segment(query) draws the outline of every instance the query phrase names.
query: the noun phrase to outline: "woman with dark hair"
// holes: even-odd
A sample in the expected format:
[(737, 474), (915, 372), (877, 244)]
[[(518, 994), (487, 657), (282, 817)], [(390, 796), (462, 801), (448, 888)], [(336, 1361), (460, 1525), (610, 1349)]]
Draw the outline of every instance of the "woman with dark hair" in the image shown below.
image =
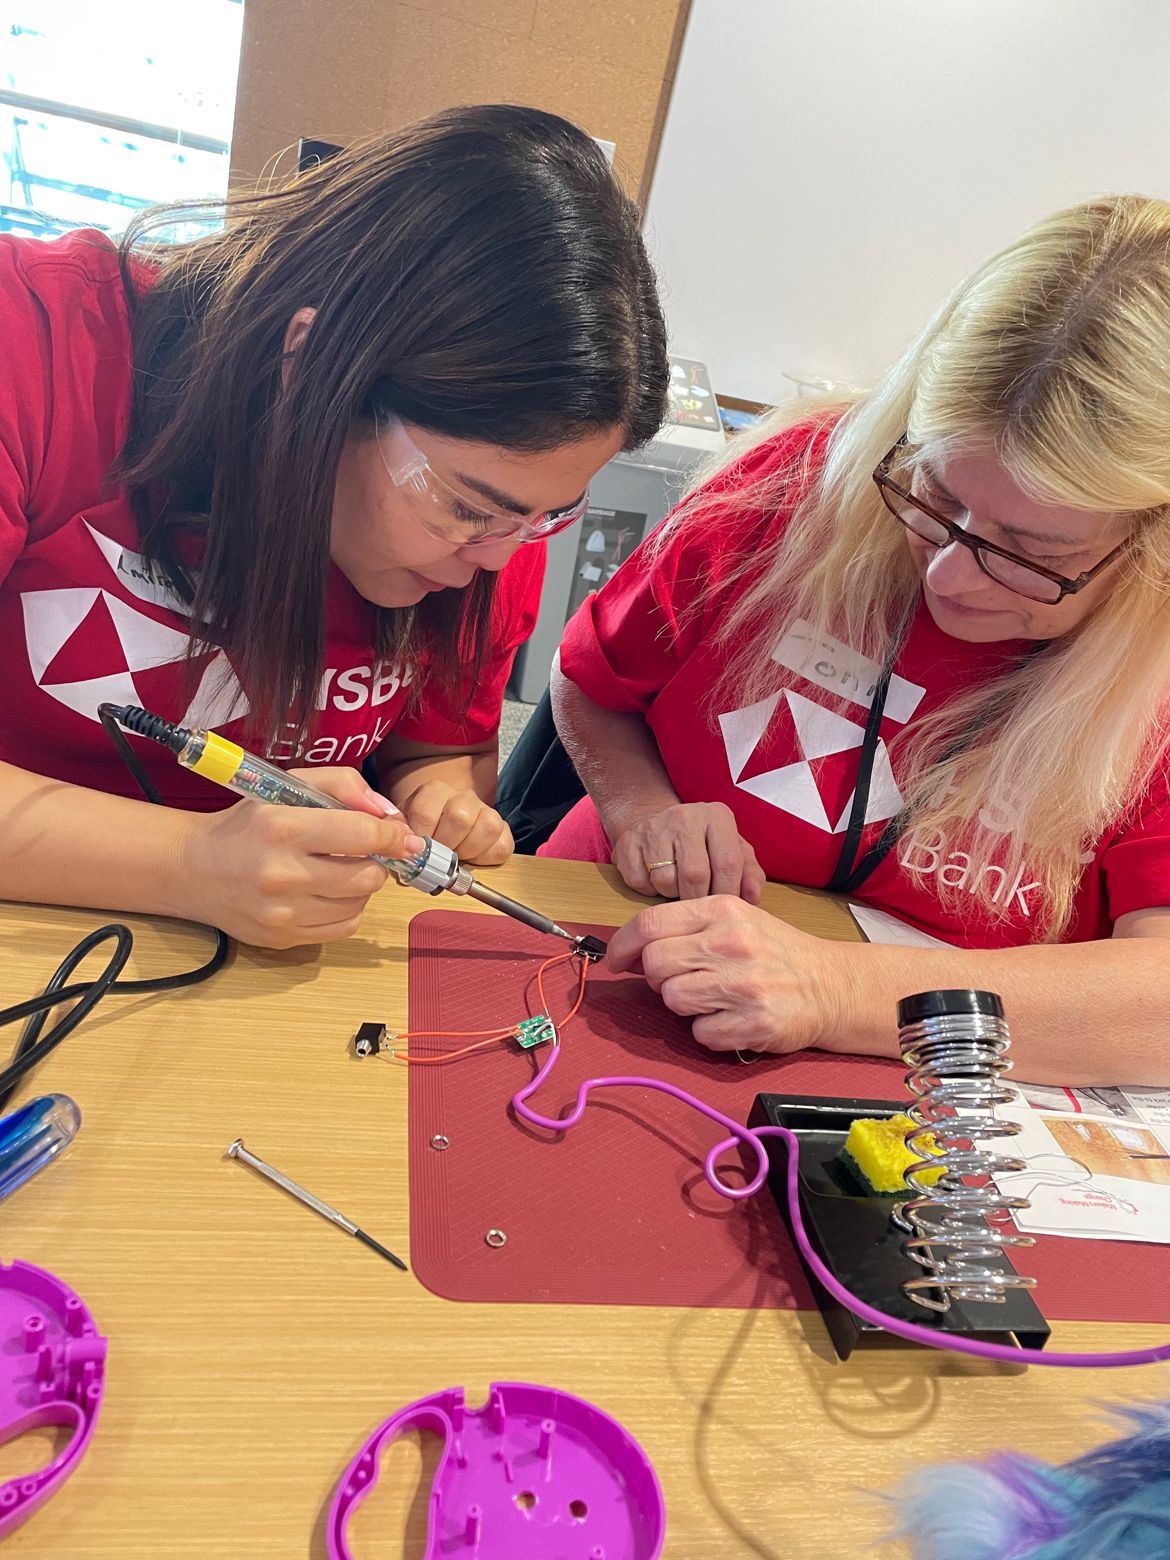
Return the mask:
[[(144, 225), (120, 246), (88, 231), (49, 242), (0, 237), (0, 654), (0, 896), (205, 919), (248, 941), (277, 946), (349, 936), (386, 873), (366, 857), (413, 851), (412, 834), (431, 834), (472, 862), (498, 863), (512, 850), (507, 828), (493, 808), (499, 709), (513, 654), (534, 623), (546, 538), (584, 513), (588, 480), (613, 454), (648, 440), (663, 416), (667, 376), (663, 322), (637, 219), (592, 138), (557, 117), (515, 106), (453, 109), (409, 130), (348, 150), (279, 190), (230, 201), (225, 228), (181, 246), (147, 245)], [(101, 701), (141, 704), (172, 720), (215, 728), (287, 765), (313, 765), (312, 780), (354, 811), (313, 812), (238, 803), (157, 751), (141, 757), (169, 809), (143, 804), (96, 718)], [(374, 760), (380, 792), (365, 786), (357, 767)]]

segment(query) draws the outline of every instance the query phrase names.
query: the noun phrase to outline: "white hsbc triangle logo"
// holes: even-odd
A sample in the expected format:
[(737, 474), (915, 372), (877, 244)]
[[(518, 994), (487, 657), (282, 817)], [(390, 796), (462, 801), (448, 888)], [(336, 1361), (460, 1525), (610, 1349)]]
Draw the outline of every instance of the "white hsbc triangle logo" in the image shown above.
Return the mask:
[[(189, 636), (142, 614), (115, 595), (96, 586), (24, 592), (21, 599), (30, 669), (40, 690), (80, 714), (96, 721), (98, 705), (107, 701), (121, 704), (146, 705), (134, 676), (184, 661)], [(179, 723), (215, 727), (246, 714), (249, 706), (225, 654), (216, 651), (202, 671), (199, 685)]]
[[(189, 633), (144, 614), (114, 591), (89, 586), (24, 592), (21, 600), (30, 670), (41, 691), (85, 717), (97, 721), (97, 708), (103, 701), (152, 707), (150, 696), (144, 696), (143, 683), (157, 669), (182, 665), (189, 651)], [(187, 606), (144, 556), (108, 537), (85, 519), (86, 529), (126, 594), (186, 620)], [(212, 652), (201, 667), (199, 683), (179, 723), (214, 728), (247, 715), (250, 706), (225, 653)]]
[[(837, 783), (842, 765), (830, 766), (818, 762), (861, 749), (865, 728), (786, 689), (748, 707), (718, 716), (732, 777), (738, 788), (828, 833), (844, 832), (853, 803), (852, 789), (843, 797)], [(777, 713), (790, 718), (803, 759), (744, 777), (751, 760), (772, 726)], [(894, 779), (885, 743), (879, 740), (875, 755), (871, 787), (865, 818), (867, 825), (896, 815), (903, 801)]]
[[(731, 776), (738, 788), (827, 833), (836, 835), (846, 829), (852, 806), (858, 753), (864, 740), (864, 726), (786, 688), (751, 705), (718, 716)], [(831, 636), (815, 641), (808, 624), (799, 621), (787, 631), (772, 654), (772, 659), (812, 682), (867, 709), (881, 668)], [(895, 782), (886, 745), (878, 739), (864, 823), (879, 823), (899, 813), (903, 799)], [(910, 718), (926, 690), (899, 677), (893, 677), (886, 707), (887, 716), (902, 723)], [(788, 728), (779, 744), (786, 750), (797, 749), (801, 758), (770, 769), (752, 763), (760, 749), (781, 738), (777, 722)]]
[[(146, 615), (119, 594), (96, 585), (24, 591), (21, 600), (29, 668), (40, 691), (90, 720), (98, 721), (98, 705), (108, 702), (154, 708), (151, 688), (170, 699), (176, 688), (175, 671), (183, 666), (190, 646), (189, 632)], [(363, 664), (325, 668), (317, 690), (316, 709), (349, 713), (391, 704), (411, 680), (410, 670), (368, 661)], [(225, 652), (210, 650), (197, 660), (199, 682), (178, 724), (216, 729), (246, 717), (251, 706)], [(144, 556), (109, 538), (87, 521), (83, 522), (122, 588), (136, 600), (166, 611), (185, 624), (188, 608)], [(307, 762), (359, 761), (384, 739), (397, 717), (392, 710), (390, 719), (375, 718), (375, 731), (351, 731), (342, 737), (322, 737), (315, 741)], [(300, 749), (270, 753), (285, 762), (299, 755)]]

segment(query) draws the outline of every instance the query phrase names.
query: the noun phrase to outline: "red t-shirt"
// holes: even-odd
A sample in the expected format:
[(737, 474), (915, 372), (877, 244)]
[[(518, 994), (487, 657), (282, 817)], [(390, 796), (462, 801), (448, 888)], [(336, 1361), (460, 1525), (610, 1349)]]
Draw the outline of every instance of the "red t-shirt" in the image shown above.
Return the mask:
[[(0, 609), (0, 759), (40, 774), (114, 793), (139, 794), (97, 720), (96, 707), (103, 701), (137, 704), (182, 724), (211, 727), (242, 741), (246, 730), (247, 701), (226, 654), (210, 652), (197, 663), (193, 695), (187, 692), (189, 625), (185, 605), (142, 556), (139, 530), (125, 493), (105, 481), (127, 434), (131, 387), (131, 330), (115, 249), (100, 233), (79, 232), (49, 243), (0, 235)], [(390, 732), (421, 743), (456, 747), (484, 742), (497, 730), (504, 687), (515, 652), (534, 626), (544, 566), (544, 545), (521, 547), (497, 579), (491, 647), (464, 717), (461, 699), (430, 685), (417, 712), (405, 713), (410, 691), (397, 669), (378, 665), (374, 650), (375, 610), (332, 565), (327, 586), (325, 656), (314, 716), (295, 763), (360, 765)], [(207, 810), (229, 805), (233, 796), (176, 764), (166, 752), (137, 744), (145, 764), (168, 803)], [(283, 764), (295, 761), (289, 744), (278, 744), (268, 755)]]
[[(748, 707), (711, 710), (710, 697), (726, 663), (726, 649), (713, 643), (731, 605), (719, 586), (746, 556), (765, 558), (782, 542), (788, 512), (725, 517), (681, 527), (658, 555), (639, 548), (601, 591), (589, 597), (569, 624), (560, 653), (562, 671), (596, 704), (610, 710), (642, 713), (654, 734), (671, 783), (683, 802), (720, 801), (730, 807), (769, 879), (824, 888), (836, 868), (848, 819), (871, 694), (880, 667), (835, 639), (812, 645), (806, 624), (790, 622), (771, 653), (776, 666), (775, 692)], [(944, 939), (968, 946), (1012, 946), (1034, 940), (1038, 905), (1035, 876), (988, 865), (989, 886), (1009, 912), (1002, 922), (990, 916), (973, 893), (967, 856), (943, 840), (909, 831), (855, 896)], [(872, 845), (902, 802), (885, 744), (894, 734), (973, 685), (992, 679), (1027, 647), (1020, 642), (968, 644), (941, 633), (922, 604), (896, 663), (879, 735), (862, 848)], [(1085, 866), (1068, 941), (1107, 937), (1117, 917), (1140, 908), (1170, 905), (1170, 782), (1163, 772), (1136, 813), (1105, 833)], [(612, 850), (592, 802), (585, 800), (563, 821), (542, 854), (608, 862)], [(781, 467), (808, 448), (810, 429), (789, 430), (749, 454), (741, 470), (747, 479)], [(939, 899), (939, 882), (959, 891), (954, 902)]]

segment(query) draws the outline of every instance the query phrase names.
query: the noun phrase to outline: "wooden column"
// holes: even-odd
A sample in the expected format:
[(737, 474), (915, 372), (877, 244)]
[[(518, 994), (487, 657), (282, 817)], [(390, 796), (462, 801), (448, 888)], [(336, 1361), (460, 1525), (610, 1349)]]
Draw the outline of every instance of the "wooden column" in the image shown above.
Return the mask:
[(690, 0), (415, 0), (247, 0), (232, 150), (233, 182), (248, 186), (270, 171), (277, 158), (281, 170), (291, 165), (300, 136), (340, 143), (408, 123), (448, 105), (478, 102), (522, 102), (566, 116), (617, 147), (615, 167), (632, 195), (645, 197)]

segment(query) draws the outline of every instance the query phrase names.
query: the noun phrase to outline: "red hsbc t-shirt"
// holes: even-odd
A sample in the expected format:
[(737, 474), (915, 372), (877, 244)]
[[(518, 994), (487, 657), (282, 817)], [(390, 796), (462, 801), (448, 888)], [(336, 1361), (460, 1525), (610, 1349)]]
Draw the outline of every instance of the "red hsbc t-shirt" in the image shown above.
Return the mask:
[[(814, 645), (807, 624), (789, 622), (773, 650), (775, 692), (744, 708), (711, 709), (711, 694), (725, 666), (726, 651), (713, 643), (729, 607), (717, 588), (746, 556), (766, 557), (782, 541), (788, 513), (738, 516), (682, 527), (657, 556), (639, 548), (601, 591), (587, 599), (568, 626), (560, 654), (562, 671), (601, 708), (645, 714), (674, 788), (684, 802), (719, 801), (729, 805), (769, 879), (824, 888), (836, 867), (852, 800), (866, 718), (880, 667), (833, 638)], [(1001, 922), (990, 917), (973, 894), (968, 857), (943, 839), (910, 832), (877, 868), (856, 897), (938, 936), (965, 946), (1011, 946), (1034, 940), (1038, 904), (1035, 876), (988, 865), (990, 889), (1009, 914)], [(941, 633), (922, 604), (894, 669), (879, 736), (862, 847), (872, 844), (902, 801), (885, 743), (897, 732), (970, 687), (993, 678), (1026, 647), (1020, 641), (970, 645)], [(1170, 783), (1163, 772), (1136, 814), (1106, 832), (1085, 865), (1069, 941), (1107, 937), (1116, 918), (1134, 909), (1170, 905)], [(608, 862), (612, 850), (592, 803), (586, 799), (565, 819), (542, 853)], [(751, 453), (742, 468), (747, 478), (790, 462), (809, 445), (810, 428), (789, 430)], [(939, 882), (958, 890), (953, 902), (939, 899)]]
[[(130, 326), (115, 249), (100, 233), (80, 232), (49, 243), (0, 235), (0, 743), (0, 759), (35, 772), (109, 792), (139, 794), (96, 719), (101, 701), (138, 704), (177, 722), (211, 727), (241, 740), (249, 705), (226, 654), (214, 651), (198, 661), (192, 693), (187, 680), (188, 621), (184, 605), (144, 559), (136, 523), (125, 493), (105, 481), (127, 434), (131, 384)], [(334, 567), (328, 579), (325, 656), (314, 716), (296, 763), (360, 765), (391, 731), (414, 741), (452, 747), (485, 741), (497, 730), (503, 690), (516, 649), (533, 630), (546, 551), (538, 544), (521, 547), (497, 579), (491, 648), (465, 717), (458, 700), (430, 687), (417, 713), (405, 713), (410, 691), (395, 667), (379, 667), (373, 650), (375, 611)], [(177, 765), (168, 754), (141, 746), (143, 760), (166, 801), (203, 810), (229, 805), (232, 795)], [(279, 762), (293, 762), (291, 747), (278, 745), (269, 755)]]

